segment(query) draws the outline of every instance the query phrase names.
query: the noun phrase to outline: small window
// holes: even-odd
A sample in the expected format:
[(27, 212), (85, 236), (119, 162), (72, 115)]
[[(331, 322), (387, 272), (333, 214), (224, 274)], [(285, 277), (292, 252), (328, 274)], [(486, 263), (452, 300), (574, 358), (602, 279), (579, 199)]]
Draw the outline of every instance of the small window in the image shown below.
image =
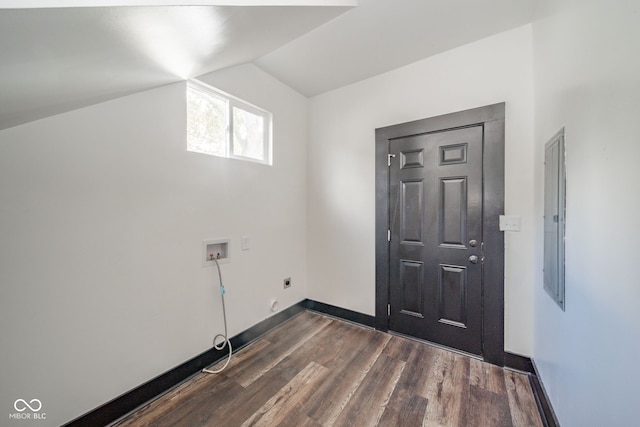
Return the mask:
[(198, 81), (190, 80), (187, 85), (187, 150), (195, 152), (262, 163), (271, 164), (271, 113), (243, 101)]
[(554, 301), (564, 310), (565, 306), (565, 190), (565, 155), (564, 128), (545, 145), (544, 184), (544, 288)]

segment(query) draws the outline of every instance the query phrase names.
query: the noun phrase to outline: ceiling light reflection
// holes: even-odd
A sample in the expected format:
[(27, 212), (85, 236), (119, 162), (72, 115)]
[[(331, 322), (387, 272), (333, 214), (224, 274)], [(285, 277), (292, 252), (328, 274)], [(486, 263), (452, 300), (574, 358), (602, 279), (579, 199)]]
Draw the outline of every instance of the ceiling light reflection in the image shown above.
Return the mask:
[(224, 27), (226, 20), (221, 8), (215, 7), (183, 6), (176, 7), (136, 8), (119, 9), (123, 15), (117, 20), (120, 24), (129, 41), (143, 54), (168, 72), (182, 79), (188, 79), (198, 72), (197, 67), (220, 50), (225, 42)]

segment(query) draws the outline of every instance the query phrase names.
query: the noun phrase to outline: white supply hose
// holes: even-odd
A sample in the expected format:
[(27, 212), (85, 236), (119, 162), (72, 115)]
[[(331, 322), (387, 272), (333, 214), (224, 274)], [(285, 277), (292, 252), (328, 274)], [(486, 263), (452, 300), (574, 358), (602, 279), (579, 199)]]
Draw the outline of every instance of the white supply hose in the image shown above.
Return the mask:
[[(215, 257), (212, 257), (212, 260), (214, 260), (217, 268), (219, 279), (221, 297), (223, 314), (224, 326), (224, 334), (218, 334), (214, 337), (213, 342), (213, 347), (217, 350), (221, 350), (225, 347), (225, 343), (229, 348), (229, 352), (227, 360), (225, 364), (221, 368), (217, 370), (203, 369), (202, 372), (212, 374), (216, 374), (222, 372), (228, 365), (231, 359), (232, 353), (232, 348), (231, 343), (228, 337), (227, 322), (225, 306), (225, 301), (224, 297), (225, 293), (225, 289), (222, 281), (222, 277), (220, 267), (218, 261)], [(220, 336), (221, 339), (222, 337), (222, 341), (216, 342)]]

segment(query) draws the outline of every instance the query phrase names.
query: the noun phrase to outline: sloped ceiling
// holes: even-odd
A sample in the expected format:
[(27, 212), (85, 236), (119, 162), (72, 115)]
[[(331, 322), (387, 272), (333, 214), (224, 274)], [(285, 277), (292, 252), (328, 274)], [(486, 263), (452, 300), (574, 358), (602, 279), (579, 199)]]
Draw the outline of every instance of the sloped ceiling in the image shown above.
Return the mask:
[[(114, 7), (68, 7), (46, 8), (37, 7), (43, 1), (29, 0), (30, 8), (1, 9), (8, 0), (0, 1), (0, 130), (41, 118), (243, 63), (252, 62), (301, 93), (310, 96), (334, 89), (485, 37), (531, 22), (535, 0), (357, 0), (357, 7), (349, 7), (355, 0), (279, 0), (279, 4), (307, 4), (303, 6), (166, 6), (169, 0), (135, 2), (139, 4), (164, 4), (159, 6)], [(259, 0), (235, 0), (243, 4), (259, 4)], [(97, 0), (91, 3), (106, 4)]]
[(333, 20), (257, 60), (259, 66), (303, 94), (311, 96), (362, 80), (416, 61), (532, 22), (536, 0), (359, 0), (357, 8), (352, 9)]
[(252, 61), (346, 11), (349, 7), (279, 6), (257, 7), (213, 6), (158, 6), (154, 7), (99, 7), (10, 9), (0, 10), (0, 130), (12, 126), (206, 73), (230, 66)]

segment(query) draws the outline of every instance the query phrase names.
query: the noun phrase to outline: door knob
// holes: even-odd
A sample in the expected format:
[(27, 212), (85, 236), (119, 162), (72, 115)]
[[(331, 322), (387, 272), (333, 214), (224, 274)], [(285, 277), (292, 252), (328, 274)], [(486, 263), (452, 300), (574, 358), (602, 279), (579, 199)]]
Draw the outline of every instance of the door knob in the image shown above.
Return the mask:
[(479, 260), (478, 256), (474, 255), (472, 255), (469, 257), (469, 261), (474, 264), (476, 264), (480, 261)]

